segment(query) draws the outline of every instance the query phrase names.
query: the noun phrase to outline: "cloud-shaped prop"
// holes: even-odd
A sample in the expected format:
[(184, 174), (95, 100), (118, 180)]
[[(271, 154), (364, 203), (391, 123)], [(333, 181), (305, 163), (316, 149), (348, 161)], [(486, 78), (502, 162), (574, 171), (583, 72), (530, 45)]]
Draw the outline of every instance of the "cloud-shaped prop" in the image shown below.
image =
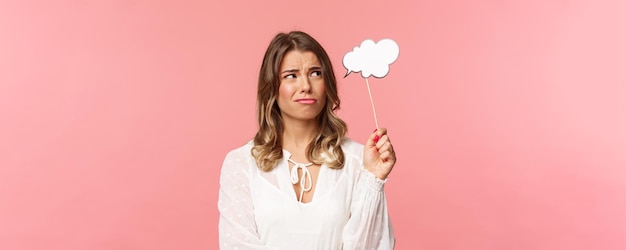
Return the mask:
[(399, 47), (397, 43), (390, 39), (383, 39), (376, 43), (372, 40), (368, 39), (363, 41), (359, 47), (355, 47), (352, 51), (344, 55), (343, 60), (343, 65), (348, 70), (344, 78), (352, 72), (361, 72), (362, 77), (367, 78), (373, 75), (374, 77), (381, 78), (385, 77), (389, 71), (389, 65), (397, 60), (399, 53)]

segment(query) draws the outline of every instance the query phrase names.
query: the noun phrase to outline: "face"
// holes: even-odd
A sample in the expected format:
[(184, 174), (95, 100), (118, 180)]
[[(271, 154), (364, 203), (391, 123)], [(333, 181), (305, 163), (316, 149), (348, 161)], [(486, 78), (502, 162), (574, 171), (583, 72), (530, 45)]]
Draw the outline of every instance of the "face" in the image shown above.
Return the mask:
[(325, 82), (323, 77), (321, 64), (315, 54), (309, 51), (304, 51), (292, 50), (285, 54), (279, 70), (280, 75), (280, 83), (277, 100), (283, 119), (286, 123), (290, 120), (307, 121), (313, 122), (323, 109), (326, 102)]

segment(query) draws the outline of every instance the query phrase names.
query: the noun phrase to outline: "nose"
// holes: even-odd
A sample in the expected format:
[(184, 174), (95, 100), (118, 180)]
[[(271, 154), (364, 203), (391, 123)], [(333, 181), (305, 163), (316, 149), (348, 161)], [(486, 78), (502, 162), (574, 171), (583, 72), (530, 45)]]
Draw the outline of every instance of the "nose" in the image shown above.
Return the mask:
[(307, 77), (303, 77), (302, 80), (301, 92), (306, 93), (311, 93), (311, 83), (309, 78)]

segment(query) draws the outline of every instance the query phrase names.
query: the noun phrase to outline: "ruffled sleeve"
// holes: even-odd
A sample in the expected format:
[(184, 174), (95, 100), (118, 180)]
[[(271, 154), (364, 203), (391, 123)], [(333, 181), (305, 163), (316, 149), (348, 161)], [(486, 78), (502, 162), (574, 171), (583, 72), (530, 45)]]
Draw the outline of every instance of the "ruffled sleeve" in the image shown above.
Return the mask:
[(392, 226), (387, 208), (387, 204), (384, 192), (384, 185), (386, 181), (378, 179), (369, 171), (361, 169), (358, 177), (353, 195), (351, 209), (351, 215), (344, 229), (342, 237), (344, 250), (359, 249), (393, 249), (395, 242)]
[(220, 176), (220, 185), (218, 203), (218, 209), (220, 213), (219, 226), (219, 239), (220, 249), (268, 249), (263, 245), (258, 236), (254, 215), (254, 209), (251, 197), (250, 186), (250, 168), (244, 153), (240, 150), (230, 152), (226, 157), (223, 163)]

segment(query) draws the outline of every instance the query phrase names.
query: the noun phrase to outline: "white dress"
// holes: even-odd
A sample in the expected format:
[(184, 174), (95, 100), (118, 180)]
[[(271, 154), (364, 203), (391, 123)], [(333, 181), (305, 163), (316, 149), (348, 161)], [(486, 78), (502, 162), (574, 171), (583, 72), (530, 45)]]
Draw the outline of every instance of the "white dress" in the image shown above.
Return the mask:
[(219, 239), (220, 249), (322, 249), (326, 250), (339, 249), (393, 249), (395, 241), (383, 189), (385, 181), (380, 180), (362, 167), (363, 145), (346, 138), (342, 144), (345, 157), (345, 165), (341, 170), (331, 169), (323, 165), (320, 169), (312, 200), (308, 203), (299, 202), (291, 181), (288, 160), (291, 154), (283, 149), (283, 158), (272, 172), (264, 172), (258, 168), (251, 154), (252, 142), (229, 152), (224, 161), (221, 172), (218, 208), (220, 212), (219, 231)]

